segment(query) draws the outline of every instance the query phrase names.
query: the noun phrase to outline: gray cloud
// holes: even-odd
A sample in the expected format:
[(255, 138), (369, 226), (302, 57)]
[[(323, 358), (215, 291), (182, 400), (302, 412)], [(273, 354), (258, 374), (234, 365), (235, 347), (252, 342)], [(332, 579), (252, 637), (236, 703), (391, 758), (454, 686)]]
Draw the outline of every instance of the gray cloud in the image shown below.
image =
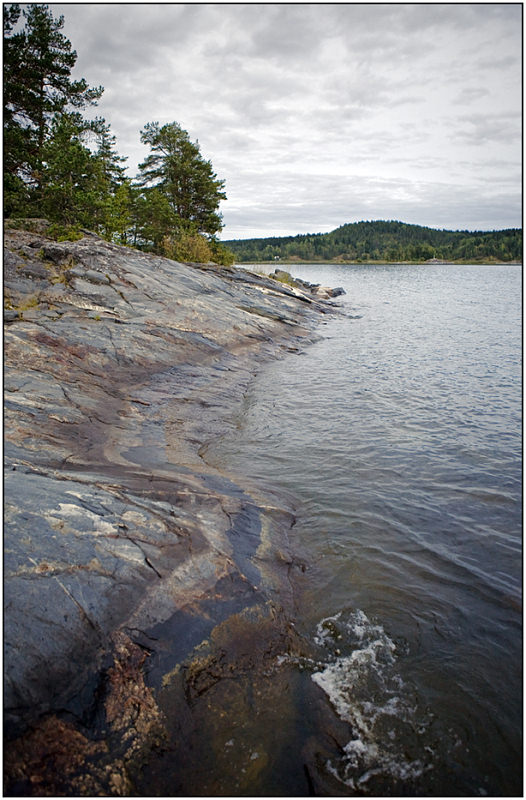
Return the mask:
[(242, 209), (234, 208), (228, 211), (232, 218), (233, 238), (270, 235), (267, 230), (274, 230), (276, 235), (329, 231), (344, 223), (363, 220), (394, 219), (416, 224), (442, 228), (478, 230), (520, 226), (520, 214), (516, 213), (521, 193), (512, 187), (472, 190), (467, 187), (461, 190), (446, 181), (439, 183), (354, 177), (344, 183), (331, 176), (321, 176), (304, 183), (300, 188), (294, 182), (295, 200), (287, 202), (287, 178), (278, 188), (254, 177), (252, 186), (256, 189), (253, 203), (256, 211), (253, 224), (248, 223)]
[(489, 95), (488, 89), (481, 87), (473, 87), (471, 88), (465, 88), (461, 89), (453, 100), (454, 103), (463, 106), (470, 105), (471, 103)]
[(199, 144), (226, 185), (228, 200), (223, 205), (224, 237), (328, 230), (353, 219), (385, 217), (444, 227), (506, 227), (520, 224), (521, 156), (517, 135), (521, 123), (520, 6), (516, 4), (163, 4), (83, 4), (50, 4), (54, 13), (65, 15), (65, 31), (79, 55), (77, 75), (107, 87), (97, 111), (111, 123), (121, 153), (127, 156), (131, 176), (147, 151), (139, 142), (139, 132), (147, 121), (179, 122)]
[(480, 146), (488, 142), (495, 142), (501, 144), (519, 142), (521, 134), (521, 127), (520, 122), (515, 115), (508, 114), (478, 113), (460, 115), (458, 119), (457, 136), (474, 145)]

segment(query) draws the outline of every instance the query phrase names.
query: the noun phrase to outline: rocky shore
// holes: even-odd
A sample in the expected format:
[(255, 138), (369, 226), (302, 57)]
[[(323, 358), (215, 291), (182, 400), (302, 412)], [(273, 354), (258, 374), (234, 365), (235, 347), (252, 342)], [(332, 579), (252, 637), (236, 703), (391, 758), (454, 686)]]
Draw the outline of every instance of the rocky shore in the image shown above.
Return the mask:
[[(291, 620), (290, 572), (304, 567), (287, 548), (287, 532), (295, 520), (290, 510), (273, 508), (206, 464), (201, 456), (208, 443), (227, 432), (259, 363), (300, 349), (313, 339), (315, 324), (335, 307), (314, 292), (235, 268), (180, 263), (108, 243), (87, 231), (79, 241), (57, 242), (48, 237), (45, 220), (6, 224), (4, 265), (5, 539), (4, 573), (5, 795), (18, 796), (246, 793), (265, 756), (247, 751), (247, 769), (230, 774), (224, 697), (238, 718), (283, 696), (284, 673), (270, 677), (280, 655), (294, 653), (299, 646)], [(211, 760), (208, 779), (203, 773), (195, 741), (205, 736)], [(262, 676), (259, 700), (247, 702), (256, 673)], [(172, 775), (169, 787), (163, 777), (167, 751)]]

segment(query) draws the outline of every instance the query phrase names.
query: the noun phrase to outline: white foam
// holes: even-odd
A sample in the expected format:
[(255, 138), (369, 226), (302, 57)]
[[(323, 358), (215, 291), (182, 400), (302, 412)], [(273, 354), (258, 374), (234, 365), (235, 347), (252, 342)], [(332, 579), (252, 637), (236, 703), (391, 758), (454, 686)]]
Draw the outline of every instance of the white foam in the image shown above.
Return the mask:
[[(312, 674), (312, 679), (327, 695), (338, 716), (350, 725), (352, 737), (344, 748), (341, 760), (327, 763), (327, 770), (352, 790), (368, 791), (368, 783), (376, 776), (389, 777), (402, 781), (414, 780), (427, 768), (420, 758), (412, 758), (406, 755), (404, 746), (399, 737), (400, 725), (412, 724), (415, 707), (409, 700), (402, 679), (395, 671), (396, 647), (381, 625), (373, 624), (362, 610), (357, 610), (344, 617), (342, 612), (319, 621), (314, 639), (317, 645), (328, 651), (325, 663)], [(341, 657), (339, 648), (351, 651)]]

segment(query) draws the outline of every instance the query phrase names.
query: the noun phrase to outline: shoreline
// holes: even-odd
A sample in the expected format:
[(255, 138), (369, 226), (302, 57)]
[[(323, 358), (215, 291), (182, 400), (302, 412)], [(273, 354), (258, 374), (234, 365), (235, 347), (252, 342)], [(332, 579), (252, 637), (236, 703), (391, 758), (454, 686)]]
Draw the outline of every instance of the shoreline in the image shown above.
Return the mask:
[[(200, 454), (228, 426), (248, 384), (262, 363), (314, 341), (316, 323), (324, 313), (336, 313), (333, 305), (237, 268), (180, 264), (107, 243), (90, 233), (77, 242), (52, 242), (35, 225), (35, 231), (6, 230), (5, 429), (5, 626), (6, 794), (126, 794), (139, 786), (142, 766), (176, 735), (166, 709), (186, 707), (224, 674), (264, 670), (277, 655), (300, 646), (288, 621), (290, 556), (285, 533), (295, 520), (288, 509), (264, 508), (242, 488), (205, 463)], [(218, 663), (218, 636), (229, 667)]]
[(445, 260), (425, 261), (338, 261), (325, 260), (317, 261), (311, 259), (306, 261), (296, 260), (259, 261), (257, 262), (235, 262), (235, 266), (241, 268), (248, 268), (251, 266), (275, 266), (321, 266), (325, 265), (338, 266), (430, 266), (436, 265), (451, 266), (522, 266), (522, 262), (516, 261), (485, 261), (477, 262), (472, 260), (466, 261), (449, 261)]

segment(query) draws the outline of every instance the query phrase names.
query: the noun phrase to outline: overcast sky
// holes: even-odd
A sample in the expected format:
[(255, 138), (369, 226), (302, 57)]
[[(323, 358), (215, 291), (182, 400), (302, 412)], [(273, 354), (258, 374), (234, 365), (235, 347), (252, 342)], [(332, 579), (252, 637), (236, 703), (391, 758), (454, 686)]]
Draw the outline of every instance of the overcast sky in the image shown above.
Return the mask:
[(139, 142), (139, 132), (148, 121), (177, 122), (200, 144), (201, 152), (224, 182), (228, 200), (222, 203), (223, 239), (329, 231), (349, 221), (389, 219), (449, 229), (495, 229), (521, 226), (521, 4), (226, 4), (105, 3), (49, 4), (54, 16), (65, 15), (64, 32), (79, 55), (74, 75), (106, 88), (97, 110), (111, 125), (120, 154), (127, 155), (130, 177), (149, 150)]

